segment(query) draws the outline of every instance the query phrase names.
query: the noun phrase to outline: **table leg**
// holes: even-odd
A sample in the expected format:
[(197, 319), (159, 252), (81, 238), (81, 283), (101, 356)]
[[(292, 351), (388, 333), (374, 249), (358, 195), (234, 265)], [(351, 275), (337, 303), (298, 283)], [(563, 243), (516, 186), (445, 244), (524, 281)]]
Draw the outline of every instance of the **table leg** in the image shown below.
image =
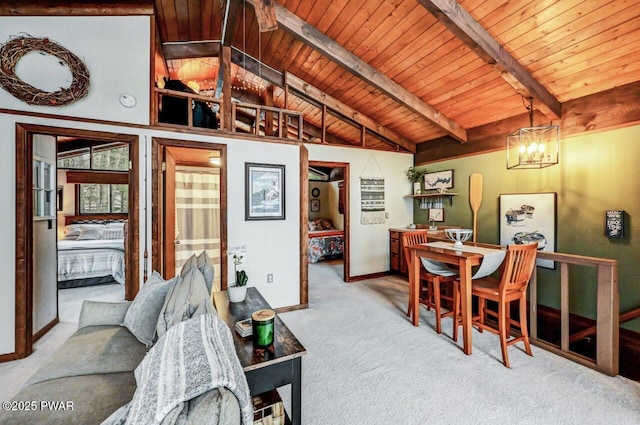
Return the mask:
[(301, 415), (301, 357), (297, 357), (292, 359), (245, 372), (251, 395), (257, 395), (280, 387), (289, 384), (291, 385), (291, 424), (298, 425), (302, 424)]
[(301, 358), (300, 357), (293, 359), (292, 365), (293, 369), (291, 385), (291, 389), (292, 415), (291, 420), (293, 425), (299, 425), (302, 423), (301, 418)]
[(472, 272), (470, 263), (465, 259), (461, 257), (459, 264), (461, 305), (463, 332), (463, 350), (465, 354), (470, 355), (472, 352), (472, 309), (471, 280)]
[(420, 271), (421, 263), (417, 254), (416, 250), (412, 250), (411, 255), (411, 262), (410, 279), (412, 303), (412, 323), (415, 327), (419, 325), (419, 304), (420, 282)]

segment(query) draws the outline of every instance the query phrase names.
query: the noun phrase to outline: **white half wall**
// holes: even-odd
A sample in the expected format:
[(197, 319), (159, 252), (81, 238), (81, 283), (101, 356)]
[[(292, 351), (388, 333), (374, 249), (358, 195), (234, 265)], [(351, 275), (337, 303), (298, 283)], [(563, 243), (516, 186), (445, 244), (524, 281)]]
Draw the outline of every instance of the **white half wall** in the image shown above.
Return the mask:
[[(413, 163), (413, 154), (407, 154), (351, 148), (306, 144), (310, 161), (342, 162), (350, 164), (350, 178), (349, 182), (350, 202), (350, 273), (351, 277), (389, 271), (389, 228), (398, 227), (405, 227), (413, 222), (413, 202), (411, 198), (402, 198), (411, 192), (411, 183), (407, 180), (405, 172)], [(360, 177), (385, 177), (385, 207), (388, 217), (385, 224), (365, 225), (360, 223)]]

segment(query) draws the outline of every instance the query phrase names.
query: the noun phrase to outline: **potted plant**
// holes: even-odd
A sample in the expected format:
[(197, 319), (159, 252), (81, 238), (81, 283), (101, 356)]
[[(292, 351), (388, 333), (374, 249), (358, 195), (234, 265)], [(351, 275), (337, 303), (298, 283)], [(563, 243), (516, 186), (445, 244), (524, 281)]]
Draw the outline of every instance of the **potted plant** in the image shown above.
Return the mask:
[(428, 171), (425, 169), (417, 169), (412, 165), (406, 172), (407, 177), (409, 181), (413, 183), (413, 195), (417, 195), (421, 194), (422, 190), (422, 183), (424, 176)]
[(246, 246), (241, 246), (228, 251), (233, 257), (235, 282), (228, 286), (227, 290), (230, 302), (240, 302), (244, 301), (246, 297), (248, 276), (245, 270), (238, 270), (238, 266), (242, 264), (242, 261), (246, 252)]

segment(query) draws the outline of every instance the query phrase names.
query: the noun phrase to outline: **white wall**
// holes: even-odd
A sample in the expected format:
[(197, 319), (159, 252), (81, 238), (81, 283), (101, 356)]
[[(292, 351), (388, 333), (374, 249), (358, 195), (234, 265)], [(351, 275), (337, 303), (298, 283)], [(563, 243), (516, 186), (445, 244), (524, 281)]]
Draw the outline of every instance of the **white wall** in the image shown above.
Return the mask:
[[(349, 183), (350, 199), (350, 276), (356, 276), (370, 274), (389, 270), (389, 234), (388, 229), (394, 227), (405, 227), (413, 221), (413, 207), (411, 198), (406, 199), (402, 197), (410, 193), (411, 185), (407, 180), (405, 172), (413, 163), (413, 155), (351, 148), (323, 146), (308, 143), (309, 161), (345, 162), (350, 164), (350, 178)], [(360, 224), (360, 176), (365, 177), (385, 177), (385, 207), (389, 217), (385, 224), (367, 225)]]
[[(3, 218), (0, 222), (0, 234), (6, 235), (0, 247), (0, 266), (6, 278), (0, 281), (0, 292), (4, 293), (0, 300), (0, 354), (14, 352), (15, 297), (15, 123), (28, 123), (56, 127), (138, 135), (140, 143), (140, 160), (138, 165), (140, 172), (140, 277), (144, 267), (142, 263), (145, 246), (151, 249), (151, 147), (152, 137), (226, 144), (227, 148), (228, 246), (247, 245), (247, 254), (243, 263), (249, 276), (249, 286), (256, 286), (274, 308), (299, 304), (299, 235), (300, 147), (295, 145), (249, 141), (108, 125), (7, 114), (0, 114), (0, 204), (5, 208)], [(285, 164), (285, 177), (286, 205), (285, 220), (244, 221), (244, 185), (245, 162)], [(274, 283), (266, 284), (267, 273), (274, 274)], [(146, 213), (145, 209), (144, 188), (148, 181)], [(154, 267), (153, 263), (148, 265), (149, 273)]]
[[(0, 17), (0, 43), (26, 33), (33, 37), (47, 37), (73, 53), (84, 61), (91, 75), (89, 92), (86, 97), (67, 105), (58, 107), (32, 106), (14, 97), (0, 87), (0, 107), (17, 110), (139, 124), (148, 124), (149, 120), (150, 56), (150, 16), (116, 17), (12, 17)], [(17, 75), (24, 81), (42, 90), (56, 91), (71, 84), (71, 75), (66, 66), (62, 67), (54, 57), (33, 52), (21, 58), (16, 68)], [(138, 102), (134, 108), (126, 108), (119, 103), (119, 96), (124, 93), (133, 94)]]
[[(140, 276), (143, 276), (143, 256), (145, 248), (151, 249), (151, 190), (144, 191), (151, 186), (151, 145), (153, 137), (227, 144), (228, 246), (247, 245), (247, 255), (243, 264), (249, 276), (249, 285), (257, 287), (274, 308), (299, 304), (299, 275), (300, 147), (292, 144), (266, 143), (103, 124), (0, 113), (0, 204), (5, 209), (0, 225), (0, 269), (5, 277), (0, 284), (0, 354), (14, 352), (15, 302), (15, 198), (24, 194), (16, 194), (15, 177), (15, 123), (28, 123), (48, 126), (137, 135), (139, 139), (140, 160), (137, 166), (140, 171)], [(88, 97), (66, 106), (57, 108), (31, 107), (0, 89), (0, 108), (48, 114), (144, 125), (148, 123), (149, 103), (150, 17), (0, 17), (0, 41), (24, 32), (34, 36), (46, 36), (83, 58), (91, 73), (91, 87)], [(349, 162), (351, 166), (351, 276), (381, 272), (389, 269), (388, 228), (408, 225), (412, 220), (412, 202), (401, 197), (411, 191), (404, 172), (413, 162), (413, 155), (345, 148), (308, 145), (311, 160)], [(286, 220), (244, 221), (244, 162), (285, 164)], [(359, 176), (376, 172), (373, 164), (378, 164), (386, 180), (386, 207), (390, 217), (385, 224), (364, 226), (359, 224), (360, 213)], [(50, 85), (51, 63), (19, 71), (20, 77), (33, 84), (36, 80)], [(123, 108), (118, 101), (120, 93), (131, 93), (139, 100), (135, 108)], [(273, 273), (274, 282), (267, 285), (266, 280), (268, 273)], [(148, 271), (153, 270), (153, 264), (148, 264)]]
[[(320, 209), (316, 212), (311, 212), (311, 202), (309, 202), (308, 209), (309, 219), (317, 218), (332, 218), (331, 215), (333, 210), (337, 210), (338, 206), (336, 197), (335, 203), (331, 203), (329, 197), (329, 192), (332, 190), (330, 182), (323, 182), (311, 181), (309, 184), (309, 200), (317, 199), (320, 203)], [(314, 188), (319, 189), (319, 196), (314, 198), (311, 194)]]
[(15, 130), (14, 121), (0, 114), (0, 204), (2, 208), (2, 220), (0, 220), (0, 234), (2, 238), (0, 245), (0, 268), (3, 272), (4, 278), (0, 280), (0, 291), (2, 295), (0, 299), (0, 353), (14, 352), (15, 304), (15, 206), (16, 195), (25, 197), (25, 194), (16, 194), (15, 177), (16, 173), (15, 162)]

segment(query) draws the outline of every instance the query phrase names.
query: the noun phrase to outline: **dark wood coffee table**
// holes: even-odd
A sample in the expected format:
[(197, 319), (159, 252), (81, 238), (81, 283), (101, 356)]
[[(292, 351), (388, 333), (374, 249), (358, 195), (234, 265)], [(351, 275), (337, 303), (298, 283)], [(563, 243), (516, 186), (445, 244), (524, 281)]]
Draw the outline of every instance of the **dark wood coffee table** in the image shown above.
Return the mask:
[(235, 348), (247, 379), (250, 391), (252, 396), (266, 392), (291, 383), (291, 423), (295, 425), (301, 425), (301, 358), (307, 351), (277, 315), (275, 316), (274, 340), (273, 346), (266, 349), (254, 349), (251, 337), (242, 338), (235, 330), (234, 325), (238, 321), (250, 318), (252, 313), (258, 310), (271, 308), (255, 287), (249, 287), (245, 301), (240, 303), (230, 303), (226, 291), (213, 292), (214, 303), (219, 315), (231, 328), (234, 338)]

